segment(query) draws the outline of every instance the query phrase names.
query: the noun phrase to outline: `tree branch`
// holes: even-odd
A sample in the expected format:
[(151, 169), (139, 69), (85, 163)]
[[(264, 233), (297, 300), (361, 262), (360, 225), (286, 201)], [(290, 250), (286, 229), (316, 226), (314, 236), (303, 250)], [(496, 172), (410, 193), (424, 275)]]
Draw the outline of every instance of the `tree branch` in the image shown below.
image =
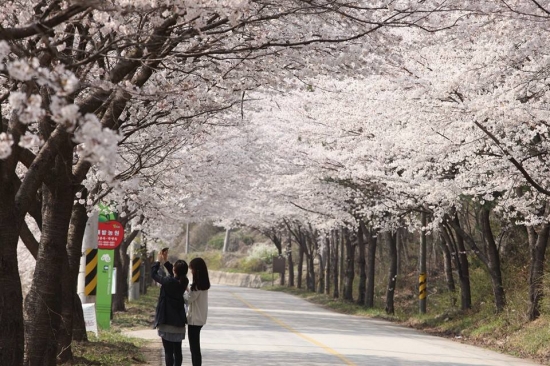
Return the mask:
[(0, 26), (0, 40), (16, 40), (25, 38), (44, 33), (58, 25), (62, 24), (76, 15), (88, 9), (90, 7), (86, 5), (72, 5), (63, 12), (43, 22), (36, 23), (23, 28), (4, 28)]
[(492, 139), (495, 143), (503, 152), (507, 158), (521, 173), (530, 185), (536, 189), (536, 190), (545, 195), (550, 196), (550, 191), (546, 189), (541, 186), (536, 182), (534, 180), (530, 175), (525, 169), (522, 164), (515, 159), (506, 148), (501, 145), (499, 140), (489, 131), (477, 121), (474, 121), (474, 124), (480, 128), (488, 137)]

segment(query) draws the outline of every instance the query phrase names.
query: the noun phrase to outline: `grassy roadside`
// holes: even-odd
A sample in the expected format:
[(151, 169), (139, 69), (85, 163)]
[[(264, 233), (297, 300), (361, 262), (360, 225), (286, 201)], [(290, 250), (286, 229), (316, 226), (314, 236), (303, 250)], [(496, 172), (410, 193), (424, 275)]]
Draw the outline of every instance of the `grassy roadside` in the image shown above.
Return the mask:
[(119, 312), (115, 313), (112, 323), (112, 328), (115, 330), (121, 331), (141, 329), (147, 329), (152, 327), (154, 319), (154, 314), (156, 305), (160, 290), (160, 287), (156, 286), (151, 286), (147, 288), (147, 293), (140, 296), (139, 300), (131, 302), (126, 302), (126, 312)]
[(388, 320), (432, 334), (452, 339), (469, 344), (483, 347), (522, 358), (532, 359), (544, 365), (550, 365), (550, 317), (544, 316), (533, 322), (528, 322), (524, 317), (514, 310), (508, 310), (501, 314), (495, 315), (490, 305), (465, 312), (440, 305), (445, 302), (437, 295), (431, 297), (429, 304), (433, 309), (424, 315), (403, 312), (399, 312), (394, 315), (388, 315), (381, 309), (368, 309), (358, 304), (333, 298), (327, 295), (314, 293), (294, 288), (275, 286), (264, 289), (293, 294), (313, 303), (341, 313)]
[(115, 313), (112, 321), (110, 330), (100, 330), (97, 338), (93, 333), (88, 333), (89, 342), (73, 342), (74, 366), (89, 366), (93, 365), (110, 366), (127, 366), (145, 364), (145, 357), (142, 351), (145, 344), (143, 340), (127, 337), (122, 332), (128, 330), (132, 330), (150, 328), (152, 324), (154, 315), (154, 311), (159, 292), (159, 288), (155, 286), (148, 287), (147, 294), (141, 296), (139, 300), (126, 303), (127, 312), (119, 312)]
[(74, 361), (72, 365), (79, 366), (99, 365), (104, 366), (127, 366), (145, 363), (144, 358), (139, 349), (143, 346), (143, 341), (126, 337), (119, 332), (111, 330), (107, 331), (100, 331), (97, 338), (93, 333), (88, 333), (89, 342), (74, 342), (72, 346), (74, 357)]

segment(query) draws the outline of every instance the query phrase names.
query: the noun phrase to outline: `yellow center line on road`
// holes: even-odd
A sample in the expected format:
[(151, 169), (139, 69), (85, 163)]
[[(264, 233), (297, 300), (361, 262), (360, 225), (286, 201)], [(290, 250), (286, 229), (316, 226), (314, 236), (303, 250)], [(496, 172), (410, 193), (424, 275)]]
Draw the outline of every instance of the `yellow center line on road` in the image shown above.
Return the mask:
[(355, 366), (357, 365), (349, 360), (343, 355), (339, 353), (333, 349), (314, 339), (297, 331), (282, 321), (278, 319), (255, 307), (240, 296), (235, 293), (230, 293), (235, 297), (246, 305), (251, 309), (269, 319), (280, 326), (288, 330), (294, 334), (317, 346), (322, 348), (327, 352), (337, 357), (343, 361), (346, 365)]

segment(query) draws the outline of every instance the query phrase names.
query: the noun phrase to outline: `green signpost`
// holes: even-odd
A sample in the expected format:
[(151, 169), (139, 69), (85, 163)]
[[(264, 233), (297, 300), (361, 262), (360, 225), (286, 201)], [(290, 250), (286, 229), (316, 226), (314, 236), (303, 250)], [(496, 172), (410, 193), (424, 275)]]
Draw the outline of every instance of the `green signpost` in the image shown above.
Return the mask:
[(97, 279), (96, 302), (96, 314), (98, 326), (102, 329), (110, 329), (111, 312), (113, 271), (114, 257), (114, 250), (110, 249), (98, 249), (98, 256)]
[(124, 233), (124, 228), (112, 215), (100, 215), (98, 227), (98, 255), (97, 278), (96, 303), (96, 314), (98, 326), (102, 329), (110, 329), (113, 279), (114, 259), (114, 250), (119, 246), (123, 239)]

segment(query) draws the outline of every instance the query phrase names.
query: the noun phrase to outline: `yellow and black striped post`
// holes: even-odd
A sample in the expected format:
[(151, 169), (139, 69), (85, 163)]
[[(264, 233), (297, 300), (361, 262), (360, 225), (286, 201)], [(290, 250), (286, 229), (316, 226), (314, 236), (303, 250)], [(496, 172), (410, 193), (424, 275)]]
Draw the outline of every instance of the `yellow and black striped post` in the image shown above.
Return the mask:
[(426, 283), (427, 277), (425, 273), (421, 273), (419, 276), (419, 300), (421, 300), (421, 301), (426, 299), (427, 292), (426, 289)]
[[(141, 257), (135, 254), (132, 258), (129, 276), (130, 280), (128, 297), (129, 301), (139, 300), (140, 295), (140, 288), (141, 266), (142, 262)], [(135, 242), (132, 245), (132, 252), (135, 253)]]
[(139, 282), (140, 278), (140, 272), (141, 262), (141, 258), (139, 257), (134, 257), (132, 260), (132, 277), (131, 279), (132, 283), (136, 283)]
[(96, 296), (97, 280), (97, 273), (98, 253), (98, 249), (87, 249), (86, 252), (85, 282), (85, 293), (84, 291), (85, 296)]

